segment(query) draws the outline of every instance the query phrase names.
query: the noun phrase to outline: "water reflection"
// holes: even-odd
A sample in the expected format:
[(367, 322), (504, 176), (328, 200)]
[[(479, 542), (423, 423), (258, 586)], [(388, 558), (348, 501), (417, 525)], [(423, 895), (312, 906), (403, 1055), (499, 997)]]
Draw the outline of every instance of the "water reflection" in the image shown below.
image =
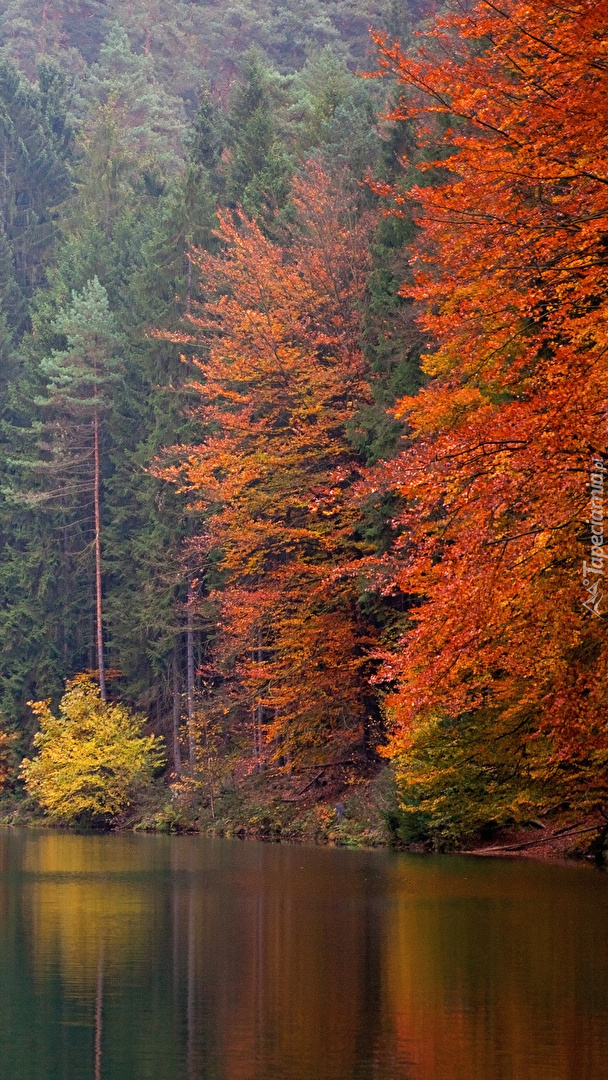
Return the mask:
[(405, 857), (388, 854), (243, 844), (187, 837), (83, 836), (1, 830), (0, 835), (0, 1075), (7, 1080), (378, 1080), (604, 1080), (608, 1057), (608, 878), (592, 871), (521, 863)]

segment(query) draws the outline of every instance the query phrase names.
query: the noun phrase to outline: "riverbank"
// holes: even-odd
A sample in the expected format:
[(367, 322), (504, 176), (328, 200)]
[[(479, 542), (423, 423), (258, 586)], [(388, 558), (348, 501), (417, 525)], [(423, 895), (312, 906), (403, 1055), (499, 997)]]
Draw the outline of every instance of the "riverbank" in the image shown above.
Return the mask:
[[(394, 840), (390, 827), (390, 811), (396, 800), (389, 770), (370, 766), (369, 775), (353, 778), (346, 766), (328, 774), (328, 769), (320, 768), (287, 780), (280, 772), (251, 773), (211, 798), (198, 786), (189, 788), (187, 780), (170, 786), (161, 778), (144, 788), (124, 811), (105, 826), (108, 831), (145, 831), (167, 833), (196, 833), (208, 836), (322, 844), (350, 847), (390, 847)], [(44, 827), (52, 824), (33, 799), (20, 790), (3, 796), (0, 802), (0, 824)]]
[[(453, 851), (481, 857), (529, 858), (546, 861), (572, 859), (605, 862), (608, 855), (608, 829), (600, 814), (575, 820), (563, 813), (521, 825), (496, 828), (487, 827), (474, 834), (446, 844), (430, 836), (408, 832), (398, 806), (394, 779), (390, 767), (370, 768), (369, 775), (355, 778), (335, 770), (332, 775), (320, 768), (287, 783), (283, 774), (250, 774), (238, 785), (211, 799), (185, 786), (170, 787), (161, 779), (141, 791), (129, 807), (106, 826), (108, 831), (191, 833), (208, 836), (361, 848), (391, 848), (410, 852)], [(0, 800), (0, 825), (48, 827), (55, 824), (42, 814), (35, 802), (19, 791)]]

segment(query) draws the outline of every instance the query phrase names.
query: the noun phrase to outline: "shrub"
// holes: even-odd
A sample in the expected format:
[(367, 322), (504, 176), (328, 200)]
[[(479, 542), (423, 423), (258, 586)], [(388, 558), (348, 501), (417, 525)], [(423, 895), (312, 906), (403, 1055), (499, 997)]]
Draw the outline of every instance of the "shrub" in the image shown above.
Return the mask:
[(56, 718), (51, 711), (49, 700), (29, 703), (40, 720), (40, 729), (34, 739), (38, 755), (22, 762), (21, 770), (28, 792), (35, 797), (51, 818), (67, 821), (83, 819), (93, 822), (111, 818), (128, 805), (136, 788), (148, 782), (163, 761), (162, 741), (158, 736), (142, 736), (144, 718), (133, 714), (123, 704), (102, 702), (98, 686), (85, 674), (68, 681)]

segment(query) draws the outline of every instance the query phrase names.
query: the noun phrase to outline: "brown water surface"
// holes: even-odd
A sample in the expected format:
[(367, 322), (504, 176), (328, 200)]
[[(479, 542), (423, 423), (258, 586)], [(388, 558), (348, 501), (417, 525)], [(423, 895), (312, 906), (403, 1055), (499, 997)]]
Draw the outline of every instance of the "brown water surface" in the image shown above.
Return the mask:
[(0, 833), (0, 1080), (608, 1080), (608, 876), (586, 868), (460, 857), (427, 857), (176, 837), (123, 835), (87, 836), (2, 829)]

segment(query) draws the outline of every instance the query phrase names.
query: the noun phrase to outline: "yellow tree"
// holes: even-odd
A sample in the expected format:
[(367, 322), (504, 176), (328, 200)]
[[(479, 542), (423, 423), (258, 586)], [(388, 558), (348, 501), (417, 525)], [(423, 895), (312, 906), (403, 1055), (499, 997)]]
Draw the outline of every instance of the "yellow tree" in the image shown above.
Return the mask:
[(48, 700), (29, 703), (39, 719), (40, 729), (34, 739), (37, 755), (22, 762), (21, 770), (28, 792), (35, 797), (51, 818), (67, 821), (83, 818), (95, 821), (111, 818), (127, 806), (138, 787), (148, 782), (163, 762), (162, 738), (141, 734), (146, 719), (132, 714), (123, 704), (102, 702), (99, 688), (88, 675), (79, 675), (68, 682), (56, 717), (52, 714)]

